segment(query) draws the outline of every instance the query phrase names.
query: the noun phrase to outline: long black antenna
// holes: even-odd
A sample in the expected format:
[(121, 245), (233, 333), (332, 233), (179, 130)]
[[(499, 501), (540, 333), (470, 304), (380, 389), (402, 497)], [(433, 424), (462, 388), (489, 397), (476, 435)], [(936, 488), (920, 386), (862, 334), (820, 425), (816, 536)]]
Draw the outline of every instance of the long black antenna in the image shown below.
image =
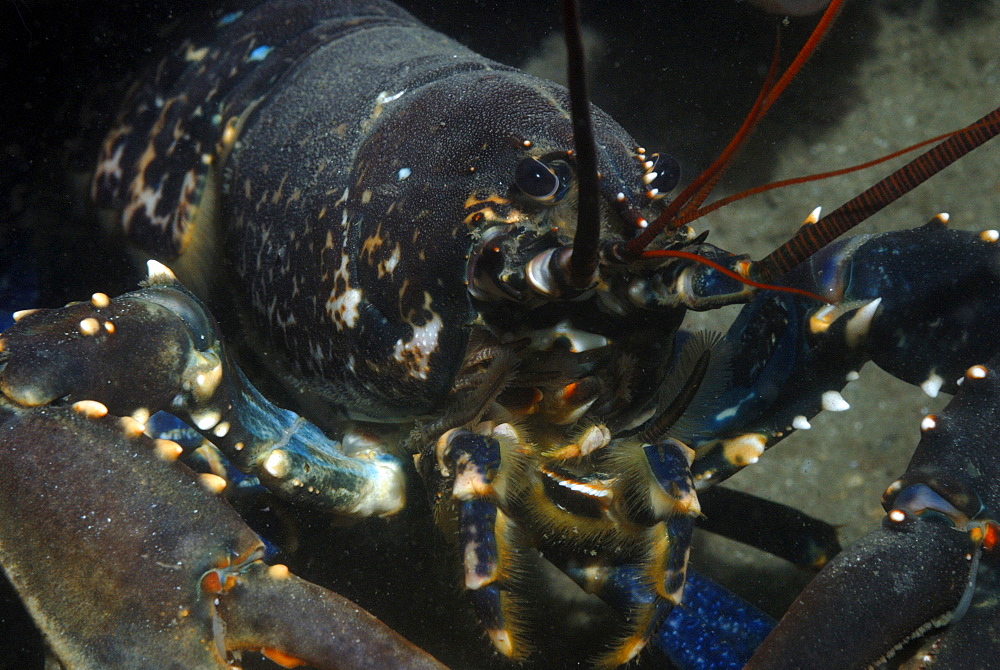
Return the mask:
[(571, 115), (573, 127), (578, 187), (578, 217), (570, 261), (570, 283), (580, 290), (592, 285), (597, 266), (600, 231), (599, 193), (596, 152), (587, 91), (580, 14), (577, 0), (563, 0), (563, 20), (568, 59), (567, 65)]

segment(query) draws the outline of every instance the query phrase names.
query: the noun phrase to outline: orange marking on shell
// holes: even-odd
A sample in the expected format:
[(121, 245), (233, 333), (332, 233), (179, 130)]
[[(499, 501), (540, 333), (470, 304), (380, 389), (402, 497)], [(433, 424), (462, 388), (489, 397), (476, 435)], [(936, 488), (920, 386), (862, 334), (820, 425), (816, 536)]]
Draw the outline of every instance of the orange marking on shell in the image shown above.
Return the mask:
[(983, 540), (983, 548), (986, 550), (991, 550), (995, 548), (1000, 538), (1000, 526), (995, 522), (991, 521), (986, 524), (985, 536)]
[(275, 663), (285, 668), (295, 668), (308, 664), (304, 660), (278, 649), (265, 647), (261, 649), (261, 653), (266, 657)]
[(216, 594), (221, 593), (223, 587), (220, 576), (217, 570), (212, 570), (205, 573), (200, 580), (200, 585), (203, 592), (210, 594)]

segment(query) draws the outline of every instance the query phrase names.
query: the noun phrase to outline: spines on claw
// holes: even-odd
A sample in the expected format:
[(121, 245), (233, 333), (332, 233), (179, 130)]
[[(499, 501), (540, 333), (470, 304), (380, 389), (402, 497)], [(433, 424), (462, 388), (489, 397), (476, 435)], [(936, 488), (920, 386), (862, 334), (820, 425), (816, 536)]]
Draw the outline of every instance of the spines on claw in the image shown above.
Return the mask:
[(153, 265), (148, 287), (112, 300), (99, 293), (89, 301), (25, 316), (4, 333), (4, 366), (0, 373), (0, 389), (9, 400), (26, 407), (43, 405), (61, 398), (99, 400), (119, 417), (165, 410), (184, 419), (224, 453), (241, 470), (257, 475), (271, 490), (286, 498), (346, 517), (391, 515), (402, 507), (405, 493), (401, 464), (393, 456), (372, 448), (349, 455), (308, 421), (267, 401), (230, 361), (219, 340), (217, 325), (200, 302), (182, 287), (163, 266)]
[(0, 559), (12, 583), (43, 633), (53, 655), (65, 667), (94, 668), (230, 668), (232, 651), (263, 649), (271, 658), (323, 667), (356, 668), (384, 667), (426, 669), (443, 667), (354, 603), (290, 574), (287, 568), (262, 564), (264, 545), (223, 499), (204, 490), (188, 470), (173, 460), (158, 458), (155, 442), (134, 429), (135, 419), (115, 417), (101, 403), (80, 400), (71, 407), (24, 408), (0, 396), (0, 425), (4, 436), (0, 467), (10, 478), (0, 490), (0, 515), (21, 522), (0, 524)]
[[(946, 625), (931, 645), (920, 652), (925, 668), (991, 668), (1000, 651), (1000, 639), (995, 634), (1000, 616), (996, 595), (998, 578), (996, 554), (1000, 500), (995, 483), (1000, 476), (1000, 460), (988, 443), (1000, 427), (1000, 361), (995, 357), (987, 364), (968, 367), (957, 395), (944, 410), (922, 420), (921, 440), (904, 476), (889, 486), (882, 501), (887, 513), (881, 527), (837, 556), (806, 588), (748, 666), (752, 668), (853, 667), (880, 663), (897, 652), (907, 641)], [(815, 640), (828, 641), (820, 647)]]

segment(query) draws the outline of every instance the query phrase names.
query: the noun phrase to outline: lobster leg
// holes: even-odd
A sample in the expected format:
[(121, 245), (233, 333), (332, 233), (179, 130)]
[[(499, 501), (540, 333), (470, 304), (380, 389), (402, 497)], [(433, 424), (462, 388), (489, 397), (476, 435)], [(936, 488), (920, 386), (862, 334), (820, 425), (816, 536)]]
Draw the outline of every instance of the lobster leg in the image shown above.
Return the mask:
[(883, 504), (888, 513), (881, 527), (834, 559), (808, 586), (751, 661), (750, 668), (864, 667), (892, 655), (899, 646), (933, 626), (949, 625), (932, 647), (923, 651), (926, 667), (959, 668), (992, 667), (1000, 651), (997, 629), (998, 533), (1000, 458), (992, 445), (1000, 425), (1000, 357), (994, 357), (988, 365), (975, 365), (968, 370), (956, 396), (942, 413), (922, 419), (923, 435), (905, 475), (887, 489)]
[(0, 406), (0, 467), (8, 476), (0, 492), (0, 560), (55, 656), (67, 667), (195, 668), (228, 667), (228, 651), (255, 648), (289, 667), (307, 662), (318, 667), (395, 667), (436, 668), (443, 667), (348, 600), (289, 575), (283, 566), (266, 566), (259, 560), (264, 546), (225, 501), (203, 489), (183, 466), (170, 460), (169, 451), (135, 430), (135, 422), (103, 414), (97, 403), (79, 403), (73, 408), (18, 408), (5, 401)]

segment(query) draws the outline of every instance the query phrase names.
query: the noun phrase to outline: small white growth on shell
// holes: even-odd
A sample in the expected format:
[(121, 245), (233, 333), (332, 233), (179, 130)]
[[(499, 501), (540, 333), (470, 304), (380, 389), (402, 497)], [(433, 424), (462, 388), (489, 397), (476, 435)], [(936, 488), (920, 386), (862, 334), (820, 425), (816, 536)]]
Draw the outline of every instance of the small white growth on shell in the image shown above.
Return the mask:
[(860, 376), (858, 371), (852, 370), (845, 375), (845, 379), (849, 382), (859, 380)]
[(641, 218), (637, 220), (637, 224), (639, 228), (644, 229), (648, 227), (648, 222), (645, 218)]
[(106, 294), (99, 292), (93, 294), (91, 298), (91, 302), (92, 306), (98, 309), (102, 309), (108, 307), (110, 303), (110, 299)]
[(888, 517), (890, 521), (897, 523), (901, 523), (906, 520), (906, 514), (903, 510), (899, 509), (893, 509), (888, 513)]
[(215, 436), (221, 438), (226, 436), (230, 430), (230, 426), (229, 422), (221, 422), (214, 427), (213, 433)]
[(924, 432), (935, 429), (937, 426), (937, 418), (933, 415), (927, 415), (920, 421), (920, 430)]
[(400, 168), (397, 174), (397, 179), (400, 181), (404, 180), (409, 177), (412, 173), (411, 169), (407, 167), (403, 167), (405, 168)]
[(219, 422), (221, 418), (221, 414), (217, 411), (213, 410), (208, 410), (192, 416), (198, 429), (203, 430), (209, 430), (215, 427)]
[(985, 242), (992, 243), (996, 243), (1000, 238), (1000, 232), (994, 229), (983, 230), (980, 234), (980, 239)]
[(928, 396), (935, 399), (938, 395), (944, 383), (944, 379), (933, 371), (926, 380), (920, 384), (921, 390)]
[(147, 267), (148, 279), (158, 282), (177, 280), (174, 274), (168, 267), (161, 263), (152, 259), (147, 261)]
[(831, 390), (823, 393), (821, 399), (822, 408), (827, 411), (837, 412), (844, 411), (850, 408), (849, 404), (838, 391)]
[(811, 428), (811, 425), (807, 418), (803, 415), (799, 415), (794, 417), (792, 423), (792, 427), (798, 430), (807, 430)]
[(266, 459), (263, 466), (265, 471), (273, 477), (280, 479), (285, 477), (289, 474), (290, 466), (289, 461), (286, 453), (282, 450), (276, 448)]
[(13, 321), (17, 322), (26, 317), (40, 310), (37, 309), (26, 309), (24, 310), (19, 310), (12, 313), (12, 317)]

